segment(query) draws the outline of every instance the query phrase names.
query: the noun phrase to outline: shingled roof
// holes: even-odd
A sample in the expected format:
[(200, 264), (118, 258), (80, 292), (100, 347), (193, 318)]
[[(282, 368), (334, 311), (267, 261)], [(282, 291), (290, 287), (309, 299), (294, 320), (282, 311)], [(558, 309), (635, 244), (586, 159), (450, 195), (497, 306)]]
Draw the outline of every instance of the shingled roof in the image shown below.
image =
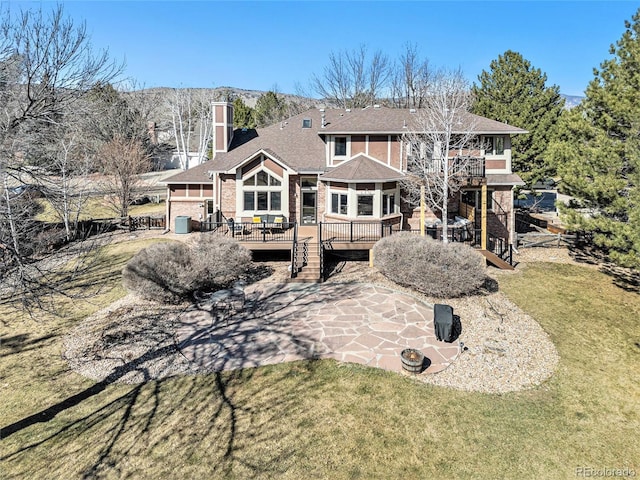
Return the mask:
[(347, 182), (383, 182), (399, 180), (404, 177), (404, 174), (387, 166), (380, 162), (362, 154), (361, 154), (332, 169), (318, 178), (325, 180)]
[[(424, 118), (426, 111), (418, 109), (396, 109), (384, 107), (366, 107), (368, 108), (347, 111), (335, 122), (327, 126), (324, 132), (332, 134), (349, 134), (354, 133), (363, 134), (367, 133), (380, 134), (399, 134), (423, 130)], [(518, 134), (527, 133), (526, 130), (466, 112), (462, 117), (462, 123), (456, 133), (462, 133), (470, 130), (478, 134)]]
[[(228, 172), (250, 159), (260, 152), (264, 152), (292, 170), (305, 173), (321, 173), (327, 171), (325, 134), (403, 134), (418, 128), (422, 112), (403, 109), (394, 109), (383, 107), (368, 107), (363, 109), (346, 110), (338, 109), (328, 109), (324, 111), (313, 109), (292, 117), (285, 121), (260, 129), (236, 129), (228, 152), (218, 153), (215, 158), (191, 169), (168, 178), (164, 183), (200, 183), (210, 181), (209, 172)], [(381, 178), (393, 176), (388, 170), (398, 173), (382, 164), (368, 158), (358, 159), (358, 162), (349, 165), (353, 160), (328, 172), (334, 180), (336, 174), (341, 177), (372, 181), (371, 175)], [(462, 125), (473, 126), (473, 131), (479, 134), (519, 134), (528, 132), (519, 128), (472, 114), (468, 114)], [(357, 168), (359, 175), (353, 178), (354, 172), (347, 169)], [(365, 164), (373, 168), (373, 172), (366, 172)], [(306, 123), (303, 127), (303, 120), (310, 120)], [(388, 169), (380, 170), (378, 166)]]

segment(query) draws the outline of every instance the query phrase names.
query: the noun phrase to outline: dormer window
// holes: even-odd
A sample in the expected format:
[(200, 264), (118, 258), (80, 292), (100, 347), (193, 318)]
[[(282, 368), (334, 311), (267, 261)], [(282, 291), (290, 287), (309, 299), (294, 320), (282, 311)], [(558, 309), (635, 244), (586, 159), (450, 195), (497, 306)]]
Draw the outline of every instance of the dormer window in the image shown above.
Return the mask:
[(311, 128), (312, 124), (312, 120), (310, 119), (303, 119), (302, 124), (302, 128)]
[(346, 156), (347, 154), (347, 138), (345, 137), (335, 137), (334, 142), (334, 155), (337, 156)]

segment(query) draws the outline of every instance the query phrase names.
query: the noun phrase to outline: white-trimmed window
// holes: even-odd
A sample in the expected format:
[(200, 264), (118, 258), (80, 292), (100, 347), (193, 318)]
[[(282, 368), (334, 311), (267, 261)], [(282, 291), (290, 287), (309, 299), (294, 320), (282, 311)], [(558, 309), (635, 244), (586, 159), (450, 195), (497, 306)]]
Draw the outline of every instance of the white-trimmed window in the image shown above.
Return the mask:
[(374, 196), (371, 194), (357, 194), (357, 216), (373, 216), (374, 212), (373, 205), (374, 207)]
[(347, 155), (347, 137), (335, 137), (334, 140), (334, 156), (338, 156), (343, 157)]
[(344, 215), (348, 215), (348, 197), (347, 193), (331, 193), (331, 213)]
[(485, 155), (504, 155), (505, 145), (505, 141), (504, 136), (485, 136), (483, 140), (483, 146), (485, 151)]
[(395, 204), (395, 192), (383, 192), (382, 199), (382, 212), (383, 216), (389, 215), (395, 213), (396, 213)]
[(205, 203), (207, 216), (212, 215), (215, 213), (214, 208), (214, 204), (213, 200), (206, 200)]
[(280, 211), (282, 206), (282, 180), (270, 174), (263, 170), (243, 180), (243, 211)]

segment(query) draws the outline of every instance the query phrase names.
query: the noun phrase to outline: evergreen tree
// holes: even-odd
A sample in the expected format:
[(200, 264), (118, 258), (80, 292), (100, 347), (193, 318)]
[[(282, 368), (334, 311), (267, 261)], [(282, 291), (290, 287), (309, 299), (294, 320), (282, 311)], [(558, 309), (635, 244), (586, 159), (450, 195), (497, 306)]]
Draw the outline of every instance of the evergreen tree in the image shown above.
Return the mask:
[(524, 181), (530, 186), (537, 181), (554, 174), (553, 170), (545, 160), (546, 149), (553, 138), (557, 122), (563, 111), (564, 101), (560, 95), (558, 86), (546, 87), (547, 75), (535, 68), (521, 54), (509, 50), (490, 63), (490, 72), (484, 71), (478, 77), (480, 85), (474, 85), (472, 89), (476, 99), (473, 109), (474, 113), (504, 122), (528, 130), (529, 133), (512, 137), (512, 168), (521, 175)]
[(549, 148), (550, 157), (562, 178), (563, 189), (578, 200), (567, 206), (559, 206), (571, 226), (593, 232), (595, 244), (609, 252), (611, 259), (624, 266), (640, 267), (640, 42), (640, 9), (633, 17), (633, 23), (625, 22), (626, 30), (620, 40), (610, 48), (611, 58), (601, 63), (600, 69), (594, 69), (594, 77), (586, 91), (586, 97), (580, 105), (567, 114), (561, 123), (560, 137)]
[(286, 101), (282, 96), (273, 91), (269, 91), (262, 95), (261, 95), (257, 101), (255, 109), (255, 119), (258, 127), (264, 127), (273, 124), (282, 120), (286, 117), (287, 108)]
[(242, 98), (238, 97), (233, 101), (234, 109), (234, 128), (247, 128), (251, 129), (256, 127), (255, 116), (255, 110), (245, 104)]

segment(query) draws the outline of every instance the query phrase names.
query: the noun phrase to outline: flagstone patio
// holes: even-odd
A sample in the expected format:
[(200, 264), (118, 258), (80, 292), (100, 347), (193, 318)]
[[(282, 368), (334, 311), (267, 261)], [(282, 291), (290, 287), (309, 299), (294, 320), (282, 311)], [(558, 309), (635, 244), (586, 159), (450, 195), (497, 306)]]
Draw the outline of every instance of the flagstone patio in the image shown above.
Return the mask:
[(381, 287), (359, 283), (291, 284), (264, 284), (247, 287), (244, 308), (241, 312), (217, 312), (213, 309), (192, 307), (181, 315), (177, 335), (177, 343), (181, 352), (196, 368), (217, 371), (238, 369), (312, 358), (330, 358), (343, 362), (352, 362), (402, 373), (400, 354), (404, 348), (420, 349), (425, 355), (425, 368), (421, 374), (436, 373), (443, 370), (456, 359), (460, 351), (458, 342), (450, 343), (440, 342), (435, 338), (432, 306), (406, 294)]

